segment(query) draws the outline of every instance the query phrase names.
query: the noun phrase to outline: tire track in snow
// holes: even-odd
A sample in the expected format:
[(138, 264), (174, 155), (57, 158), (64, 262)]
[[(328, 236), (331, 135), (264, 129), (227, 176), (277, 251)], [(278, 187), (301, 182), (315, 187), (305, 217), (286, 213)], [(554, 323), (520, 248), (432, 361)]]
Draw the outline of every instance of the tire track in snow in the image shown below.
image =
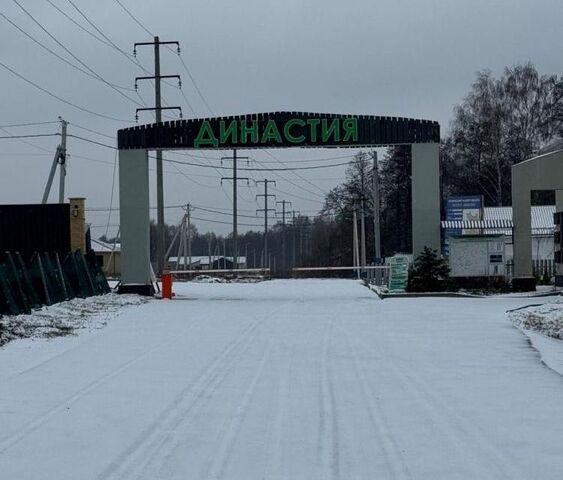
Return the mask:
[(3, 453), (10, 448), (17, 444), (28, 435), (34, 432), (46, 422), (56, 415), (74, 404), (83, 397), (96, 389), (107, 381), (117, 376), (141, 360), (158, 350), (171, 343), (171, 341), (166, 341), (146, 351), (111, 371), (99, 377), (82, 388), (73, 394), (60, 401), (54, 406), (36, 417), (21, 429), (14, 433), (0, 440), (0, 453)]
[[(178, 434), (177, 432), (189, 422), (189, 418), (184, 418), (179, 422), (174, 431), (169, 434), (170, 439), (162, 446), (163, 450), (166, 446), (166, 453), (155, 459), (155, 461), (149, 464), (151, 462), (146, 462), (145, 471), (153, 475), (147, 478), (169, 478), (161, 473), (165, 465), (169, 462), (178, 446), (181, 444), (181, 440), (177, 439)], [(287, 306), (282, 305), (282, 306), (275, 308), (274, 311), (263, 317), (257, 324), (261, 326), (264, 322), (266, 317), (274, 316), (279, 314), (280, 310), (287, 309)], [(226, 377), (229, 371), (234, 367), (234, 363), (229, 365), (229, 369), (225, 371), (222, 378)], [(196, 411), (191, 411), (191, 417), (192, 419)], [(214, 392), (219, 385), (216, 385), (213, 390)], [(153, 453), (153, 457), (155, 457), (154, 452)]]
[(391, 478), (400, 480), (413, 478), (408, 467), (407, 463), (385, 418), (385, 414), (377, 401), (375, 396), (369, 384), (365, 370), (361, 363), (356, 345), (354, 345), (347, 330), (343, 328), (342, 330), (346, 339), (346, 343), (352, 354), (354, 369), (360, 384), (362, 392), (371, 422), (375, 432), (381, 443), (381, 447)]
[(257, 330), (260, 322), (254, 321), (222, 351), (195, 381), (182, 390), (157, 419), (144, 431), (137, 438), (131, 445), (98, 476), (98, 480), (143, 478), (145, 472), (153, 462), (163, 459), (174, 447), (169, 445), (172, 438), (180, 427), (187, 422), (188, 418), (201, 399), (213, 392), (220, 384), (243, 354), (250, 346), (257, 335)]
[[(469, 454), (473, 460), (469, 465), (475, 470), (473, 478), (485, 479), (490, 478), (499, 479), (498, 473), (506, 480), (526, 480), (522, 473), (514, 468), (510, 460), (490, 442), (484, 434), (462, 417), (430, 390), (417, 378), (404, 369), (397, 366), (393, 361), (388, 366), (402, 383), (405, 390), (410, 393), (409, 397), (419, 405), (439, 428), (459, 453), (461, 458), (466, 458)], [(388, 351), (381, 341), (377, 346), (386, 352), (385, 358), (389, 358)], [(483, 461), (483, 457), (487, 458), (486, 466)], [(492, 469), (496, 470), (496, 474), (492, 475)], [(362, 339), (362, 344), (366, 342)]]
[(270, 448), (269, 459), (266, 470), (265, 479), (269, 479), (282, 478), (283, 458), (283, 431), (284, 419), (286, 416), (286, 404), (289, 392), (289, 382), (293, 361), (293, 345), (285, 349), (284, 360), (277, 393), (277, 398), (275, 414), (272, 418), (272, 422), (270, 426)]
[(337, 479), (340, 478), (338, 424), (336, 416), (334, 389), (332, 378), (329, 366), (328, 355), (332, 334), (334, 319), (332, 316), (326, 324), (321, 347), (320, 372), (319, 408), (318, 456), (320, 471), (320, 478), (325, 479), (333, 478)]
[(207, 469), (205, 476), (201, 477), (213, 480), (220, 480), (228, 463), (236, 439), (240, 431), (241, 426), (246, 416), (251, 401), (254, 395), (258, 382), (262, 376), (266, 362), (269, 357), (270, 348), (266, 348), (259, 363), (258, 369), (242, 398), (240, 404), (227, 428), (221, 434), (220, 439), (216, 454), (212, 459)]
[(341, 476), (349, 480), (360, 480), (364, 478), (361, 470), (364, 460), (360, 454), (360, 450), (358, 443), (357, 433), (354, 426), (354, 419), (357, 412), (348, 404), (350, 394), (356, 398), (362, 398), (356, 391), (352, 390), (347, 383), (350, 379), (348, 363), (352, 361), (352, 357), (349, 355), (344, 356), (340, 351), (340, 355), (335, 358), (342, 358), (342, 363), (339, 369), (336, 369), (335, 384), (340, 387), (335, 389), (336, 405), (342, 405), (339, 417), (341, 420), (339, 430), (342, 439), (341, 444), (342, 459), (340, 467)]

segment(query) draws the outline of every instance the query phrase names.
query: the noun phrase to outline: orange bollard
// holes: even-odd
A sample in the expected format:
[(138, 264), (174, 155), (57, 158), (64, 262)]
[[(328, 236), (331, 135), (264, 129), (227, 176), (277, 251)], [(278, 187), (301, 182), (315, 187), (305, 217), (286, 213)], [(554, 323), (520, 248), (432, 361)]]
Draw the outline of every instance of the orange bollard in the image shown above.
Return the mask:
[(162, 290), (162, 298), (171, 299), (173, 295), (172, 290), (172, 286), (173, 282), (172, 278), (172, 274), (168, 272), (163, 272), (161, 276)]

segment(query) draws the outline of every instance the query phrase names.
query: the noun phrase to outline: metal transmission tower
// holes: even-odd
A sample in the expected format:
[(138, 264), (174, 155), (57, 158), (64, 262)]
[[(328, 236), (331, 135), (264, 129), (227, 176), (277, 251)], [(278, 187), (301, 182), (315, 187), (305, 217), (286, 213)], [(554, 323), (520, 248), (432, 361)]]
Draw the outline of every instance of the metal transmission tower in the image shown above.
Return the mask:
[[(138, 46), (154, 46), (154, 75), (150, 76), (135, 77), (135, 88), (137, 90), (138, 80), (154, 80), (155, 88), (155, 107), (136, 108), (136, 118), (137, 120), (139, 111), (155, 111), (155, 119), (156, 123), (162, 123), (162, 110), (179, 110), (182, 118), (182, 111), (181, 107), (175, 106), (162, 107), (161, 90), (161, 80), (164, 78), (177, 78), (180, 89), (181, 87), (181, 79), (179, 75), (161, 75), (160, 64), (160, 45), (176, 44), (178, 55), (180, 51), (179, 41), (171, 41), (161, 42), (156, 35), (153, 42), (138, 42), (134, 44), (134, 56), (136, 56), (136, 51)], [(162, 150), (156, 150), (156, 157), (157, 197), (157, 268), (158, 274), (161, 274), (164, 265), (165, 249), (164, 207), (163, 169)]]
[(296, 266), (296, 232), (297, 228), (296, 221), (296, 214), (300, 216), (300, 212), (298, 211), (293, 210), (292, 213), (292, 265), (294, 269)]
[(249, 179), (248, 177), (237, 177), (237, 159), (244, 159), (248, 161), (249, 157), (237, 157), (237, 149), (233, 149), (233, 157), (222, 157), (221, 162), (224, 160), (232, 160), (233, 164), (233, 172), (232, 177), (222, 177), (220, 181), (229, 180), (233, 182), (233, 269), (238, 269), (238, 235), (237, 212), (237, 188), (239, 180), (245, 180), (248, 185)]
[(66, 158), (66, 150), (67, 130), (68, 122), (59, 117), (61, 124), (61, 142), (57, 147), (43, 196), (42, 203), (46, 205), (50, 193), (57, 166), (59, 166), (60, 170), (59, 197), (59, 203), (64, 203), (65, 197)]
[(281, 240), (282, 246), (282, 261), (281, 270), (283, 271), (287, 268), (286, 255), (286, 214), (291, 213), (288, 211), (286, 212), (286, 204), (292, 205), (290, 201), (283, 200), (281, 201), (277, 201), (275, 205), (280, 204), (282, 205), (282, 236)]
[(268, 184), (273, 183), (275, 186), (276, 182), (272, 180), (264, 179), (265, 180), (256, 181), (257, 184), (264, 183), (264, 194), (260, 194), (256, 195), (256, 198), (260, 197), (264, 197), (264, 209), (257, 209), (257, 212), (264, 212), (264, 259), (263, 268), (268, 261), (268, 214), (271, 210), (275, 212), (275, 209), (268, 209), (268, 201), (269, 197), (276, 197), (272, 194), (268, 194)]
[(372, 156), (373, 158), (373, 205), (374, 227), (375, 258), (380, 259), (381, 257), (381, 240), (380, 217), (380, 199), (379, 182), (378, 159), (377, 152), (373, 152)]

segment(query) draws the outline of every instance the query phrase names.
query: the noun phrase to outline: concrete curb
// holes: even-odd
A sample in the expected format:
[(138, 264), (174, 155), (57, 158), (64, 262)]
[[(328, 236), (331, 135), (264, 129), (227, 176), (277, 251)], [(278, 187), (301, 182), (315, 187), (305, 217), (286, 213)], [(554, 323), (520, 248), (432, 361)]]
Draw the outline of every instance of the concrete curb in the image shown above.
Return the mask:
[(561, 292), (557, 291), (525, 295), (513, 296), (501, 294), (497, 295), (481, 295), (459, 292), (431, 292), (411, 293), (407, 292), (403, 293), (383, 293), (371, 285), (365, 285), (382, 300), (390, 298), (538, 298), (552, 296), (559, 296)]

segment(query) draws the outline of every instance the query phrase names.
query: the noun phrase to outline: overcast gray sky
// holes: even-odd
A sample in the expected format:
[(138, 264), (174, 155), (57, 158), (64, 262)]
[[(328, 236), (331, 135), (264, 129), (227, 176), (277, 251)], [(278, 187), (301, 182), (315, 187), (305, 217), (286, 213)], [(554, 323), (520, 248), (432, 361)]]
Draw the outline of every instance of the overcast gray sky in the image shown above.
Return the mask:
[[(561, 74), (563, 1), (559, 0), (287, 0), (190, 1), (186, 0), (119, 0), (148, 30), (166, 40), (179, 40), (182, 55), (210, 108), (218, 115), (287, 110), (403, 116), (437, 120), (446, 132), (453, 106), (466, 94), (477, 70), (488, 68), (498, 75), (506, 65), (533, 61), (541, 72)], [(119, 51), (98, 41), (56, 10), (54, 5), (105, 42), (110, 41), (129, 54), (133, 43), (152, 39), (114, 0), (16, 0), (52, 35), (87, 66), (80, 65), (11, 0), (1, 0), (0, 12), (34, 38), (83, 70), (90, 69), (111, 84), (132, 88), (135, 76), (146, 75)], [(65, 100), (92, 111), (132, 122), (136, 105), (104, 83), (73, 69), (33, 42), (4, 19), (0, 17), (0, 62)], [(70, 122), (69, 133), (112, 145), (112, 139), (79, 128), (83, 127), (112, 136), (128, 123), (105, 119), (79, 110), (45, 94), (0, 66), (2, 93), (0, 125), (57, 120), (59, 115)], [(0, 139), (0, 203), (39, 202), (58, 140), (57, 136), (24, 140)], [(218, 172), (210, 168), (165, 165), (165, 202), (171, 206), (189, 202), (202, 207), (225, 211), (225, 216), (200, 210), (194, 213), (199, 231), (229, 232), (229, 224), (212, 223), (206, 220), (230, 222), (230, 184), (220, 185)], [(67, 194), (86, 197), (89, 208), (104, 208), (110, 205), (115, 154), (113, 150), (70, 138), (68, 146), (70, 157)], [(294, 209), (313, 214), (321, 207), (323, 193), (343, 179), (343, 167), (299, 172), (268, 173), (268, 177), (277, 180), (277, 200), (292, 200)], [(211, 115), (176, 55), (165, 49), (162, 54), (162, 74), (182, 74), (183, 92), (198, 116)], [(272, 150), (273, 158), (263, 151), (241, 152), (263, 162), (332, 158), (355, 153), (348, 150), (301, 150)], [(256, 224), (254, 196), (259, 190), (240, 186), (241, 223)], [(57, 132), (56, 123), (38, 126), (5, 128), (0, 136)], [(182, 105), (186, 118), (192, 114), (179, 90), (168, 85), (162, 90), (168, 105)], [(92, 211), (87, 214), (97, 236), (105, 232), (109, 213)], [(152, 71), (152, 49), (140, 47), (137, 60)], [(140, 83), (139, 94), (150, 105), (154, 99), (150, 83)], [(183, 211), (170, 207), (166, 213), (169, 224), (178, 221)], [(119, 217), (115, 212), (110, 220), (110, 234), (115, 232)], [(218, 164), (219, 153), (208, 153), (210, 163)], [(145, 112), (138, 123), (149, 123), (152, 117)], [(134, 100), (141, 101), (135, 92), (123, 91)], [(118, 206), (117, 177), (113, 205)]]

